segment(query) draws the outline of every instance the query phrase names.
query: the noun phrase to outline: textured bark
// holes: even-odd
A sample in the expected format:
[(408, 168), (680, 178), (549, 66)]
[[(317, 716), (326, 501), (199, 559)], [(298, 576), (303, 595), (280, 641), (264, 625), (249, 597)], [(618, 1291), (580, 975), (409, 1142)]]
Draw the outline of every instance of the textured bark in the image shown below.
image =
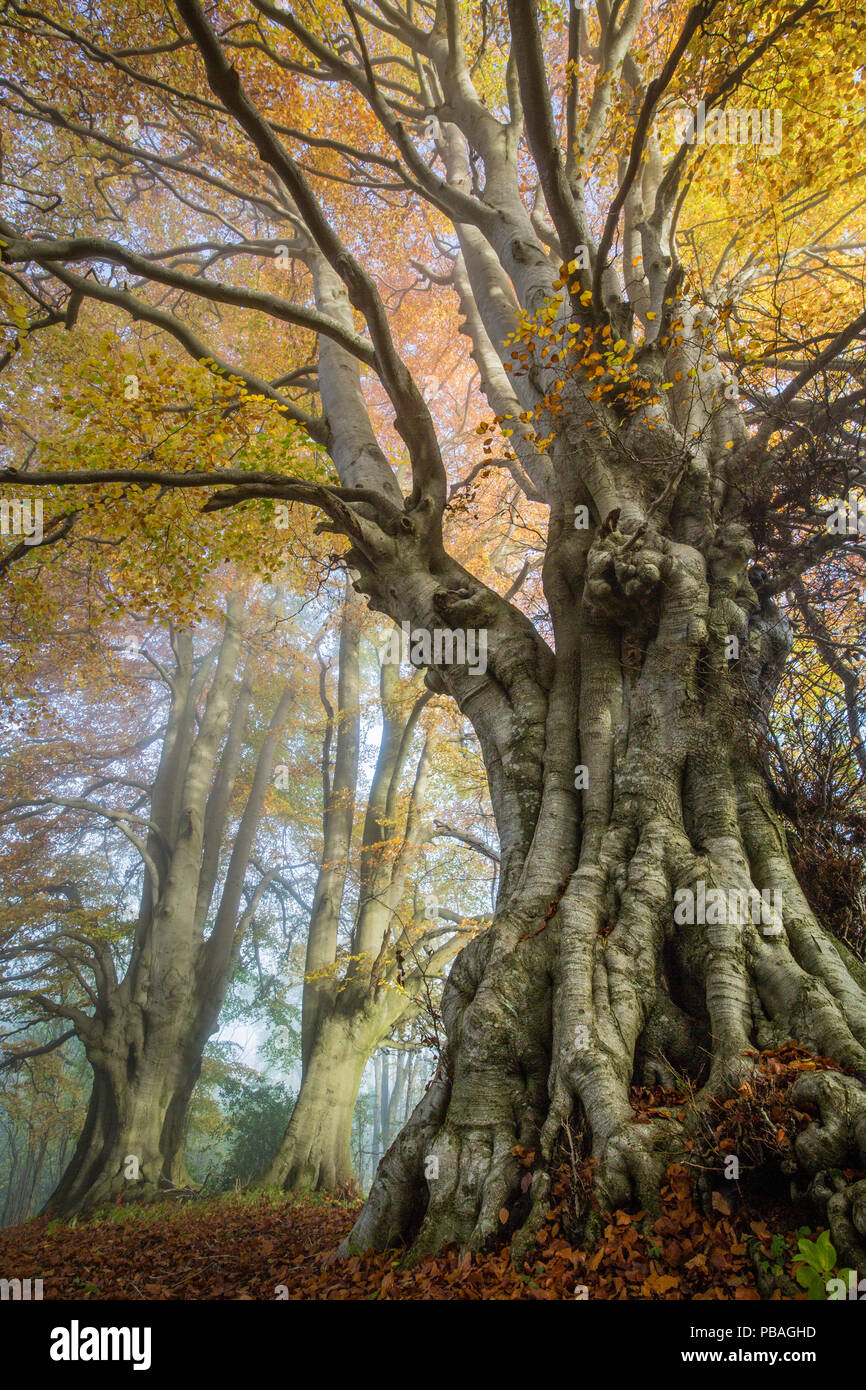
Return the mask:
[[(140, 1199), (155, 1196), (183, 1183), (182, 1151), (183, 1123), (196, 1074), (183, 1075), (183, 1030), (156, 1018), (153, 1027), (161, 1047), (142, 1066), (118, 1045), (111, 1063), (91, 1059), (94, 1076), (85, 1124), (72, 1159), (45, 1208), (53, 1214), (66, 1214), (96, 1208), (121, 1195)], [(171, 1112), (181, 1121), (169, 1122)]]
[[(682, 1158), (710, 1099), (750, 1078), (755, 1051), (793, 1038), (857, 1072), (856, 1078), (815, 1075), (804, 1090), (831, 1115), (844, 1091), (846, 1120), (832, 1139), (815, 1125), (797, 1142), (798, 1159), (812, 1178), (832, 1164), (866, 1162), (866, 997), (832, 942), (821, 932), (794, 877), (757, 754), (756, 698), (772, 690), (788, 647), (782, 617), (772, 603), (759, 606), (745, 576), (747, 537), (736, 525), (701, 549), (648, 531), (621, 554), (638, 530), (626, 523), (593, 546), (587, 567), (597, 586), (584, 592), (579, 653), (559, 658), (554, 687), (570, 684), (580, 756), (555, 757), (575, 744), (562, 736), (552, 697), (542, 805), (519, 884), (501, 896), (494, 927), (460, 953), (442, 1001), (449, 1046), (441, 1070), (434, 1123), (426, 1098), (382, 1165), (370, 1200), (349, 1243), (353, 1250), (414, 1235), (414, 1256), (453, 1240), (476, 1249), (497, 1235), (500, 1208), (514, 1200), (520, 1175), (511, 1150), (516, 1143), (540, 1151), (524, 1244), (547, 1205), (548, 1166), (562, 1127), (577, 1112), (591, 1131), (599, 1194), (605, 1203), (656, 1207), (664, 1168)], [(677, 927), (673, 917), (674, 892), (703, 880), (709, 888), (777, 890), (782, 904), (782, 932), (768, 936), (752, 921)], [(699, 1095), (683, 1126), (671, 1115), (637, 1127), (627, 1098), (630, 1084), (673, 1083), (676, 1074), (689, 1076)], [(833, 1229), (850, 1253), (863, 1238), (861, 1196), (837, 1193), (829, 1208)], [(562, 802), (576, 801), (562, 772), (577, 760), (590, 769), (582, 816), (563, 814)], [(725, 635), (734, 630), (747, 644), (741, 663), (729, 665), (723, 655)], [(431, 1157), (438, 1176), (422, 1181)]]

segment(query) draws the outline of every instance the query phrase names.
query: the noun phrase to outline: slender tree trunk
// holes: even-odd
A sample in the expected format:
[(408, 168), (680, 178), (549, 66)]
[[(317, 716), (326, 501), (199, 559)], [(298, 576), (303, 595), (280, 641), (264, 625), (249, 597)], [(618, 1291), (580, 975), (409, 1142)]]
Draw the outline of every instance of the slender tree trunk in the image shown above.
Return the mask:
[(396, 1062), (394, 1079), (388, 1099), (387, 1125), (384, 1149), (388, 1148), (396, 1135), (399, 1126), (398, 1121), (398, 1109), (401, 1097), (405, 1092), (405, 1086), (407, 1070), (406, 1054), (401, 1051), (398, 1055)]
[(374, 1076), (374, 1104), (373, 1143), (374, 1160), (377, 1165), (383, 1153), (381, 1132), (382, 1120), (382, 1052), (377, 1052), (373, 1060)]
[[(359, 670), (360, 604), (347, 596), (341, 624), (337, 710), (329, 703), (323, 674), (321, 697), (327, 714), (323, 751), (323, 853), (308, 937), (303, 1002), (303, 1068), (300, 1092), (280, 1149), (260, 1183), (285, 1189), (342, 1186), (352, 1179), (349, 1161), (352, 1115), (364, 1066), (398, 1021), (417, 1012), (416, 998), (424, 981), (418, 970), (402, 977), (398, 950), (385, 954), (393, 931), (393, 947), (400, 947), (405, 924), (399, 922), (399, 907), (406, 888), (410, 857), (425, 828), (420, 814), (431, 760), (427, 742), (418, 762), (398, 851), (386, 850), (396, 839), (401, 783), (419, 717), (430, 696), (400, 689), (399, 663), (385, 657), (379, 672), (383, 733), (366, 807), (361, 852), (359, 900), (347, 966), (340, 977), (337, 962), (338, 928), (352, 840), (360, 732)], [(387, 1127), (387, 1108), (377, 1090), (373, 1143), (377, 1162)], [(449, 943), (433, 960), (450, 958), (456, 947)], [(336, 727), (333, 780), (330, 772), (331, 742)], [(401, 696), (409, 695), (409, 712), (400, 712)], [(382, 1084), (381, 1057), (376, 1060), (377, 1087)]]
[(405, 1103), (403, 1113), (402, 1124), (407, 1123), (412, 1109), (412, 1096), (417, 1060), (416, 1054), (413, 1052), (410, 1057), (408, 1065), (407, 1074), (405, 1096)]

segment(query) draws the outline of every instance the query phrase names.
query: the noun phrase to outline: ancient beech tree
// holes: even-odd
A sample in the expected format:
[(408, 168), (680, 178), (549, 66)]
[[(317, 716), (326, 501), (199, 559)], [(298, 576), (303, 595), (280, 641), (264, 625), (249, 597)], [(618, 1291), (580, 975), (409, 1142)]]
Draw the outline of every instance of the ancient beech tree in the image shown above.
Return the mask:
[[(825, 528), (820, 505), (858, 479), (865, 313), (851, 254), (856, 243), (861, 20), (854, 4), (601, 0), (591, 6), (374, 0), (310, 7), (283, 0), (175, 0), (155, 16), (11, 1), (4, 9), (3, 102), (22, 132), (4, 153), (3, 267), (24, 328), (47, 333), (99, 301), (235, 376), (239, 390), (272, 399), (328, 452), (338, 480), (233, 469), (166, 472), (149, 456), (138, 469), (7, 473), (6, 482), (58, 492), (109, 483), (206, 490), (209, 511), (269, 498), (315, 505), (340, 537), (369, 606), (419, 630), (485, 630), (487, 670), (434, 661), (426, 678), (472, 721), (486, 765), (503, 857), (495, 919), (455, 960), (442, 1003), (448, 1044), (438, 1075), (384, 1161), (351, 1241), (359, 1248), (409, 1238), (418, 1252), (451, 1240), (478, 1248), (500, 1229), (499, 1211), (520, 1198), (515, 1144), (537, 1151), (521, 1246), (546, 1210), (551, 1158), (572, 1116), (590, 1137), (600, 1200), (653, 1206), (665, 1167), (684, 1151), (714, 1099), (750, 1081), (757, 1051), (791, 1037), (847, 1069), (816, 1072), (799, 1083), (817, 1118), (795, 1143), (801, 1178), (826, 1205), (840, 1257), (866, 1264), (866, 1185), (827, 1184), (825, 1170), (866, 1164), (866, 1004), (863, 969), (821, 929), (793, 872), (766, 770), (767, 716), (790, 649), (784, 594), (859, 541)], [(482, 579), (451, 543), (450, 478), (434, 410), (408, 366), (425, 334), (423, 307), (404, 333), (399, 300), (415, 274), (434, 302), (458, 305), (481, 387), (504, 438), (490, 465), (512, 479), (544, 520), (543, 617)], [(676, 892), (775, 893), (781, 908), (767, 924), (742, 911), (676, 922)], [(630, 1084), (677, 1073), (695, 1088), (684, 1118), (661, 1107), (648, 1124), (632, 1124)], [(743, 106), (784, 109), (782, 157), (758, 149), (759, 129)], [(270, 255), (294, 267), (289, 280), (257, 279), (250, 265)], [(759, 337), (759, 370), (746, 371), (737, 324)], [(741, 142), (729, 167), (715, 163), (720, 129)], [(91, 171), (84, 193), (70, 187), (70, 161)], [(815, 63), (832, 55), (836, 81), (819, 83)]]

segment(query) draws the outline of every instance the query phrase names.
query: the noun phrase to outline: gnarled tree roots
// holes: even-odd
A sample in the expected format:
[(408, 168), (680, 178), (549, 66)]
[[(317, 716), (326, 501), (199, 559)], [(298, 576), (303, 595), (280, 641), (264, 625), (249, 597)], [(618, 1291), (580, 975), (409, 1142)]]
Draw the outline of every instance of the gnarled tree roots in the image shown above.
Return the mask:
[[(741, 528), (718, 529), (709, 554), (627, 525), (598, 537), (588, 555), (581, 639), (577, 755), (586, 772), (579, 835), (568, 818), (561, 771), (546, 775), (541, 807), (519, 881), (488, 931), (462, 950), (442, 998), (448, 1045), (435, 1083), (381, 1164), (370, 1198), (344, 1248), (355, 1250), (405, 1243), (414, 1258), (450, 1242), (479, 1250), (523, 1218), (511, 1247), (518, 1260), (545, 1215), (552, 1159), (563, 1128), (576, 1113), (591, 1138), (596, 1193), (604, 1209), (632, 1204), (657, 1211), (663, 1174), (673, 1160), (688, 1163), (687, 1140), (698, 1133), (714, 1100), (733, 1093), (754, 1074), (757, 1053), (792, 1040), (850, 1072), (818, 1071), (796, 1084), (820, 1117), (797, 1137), (794, 1154), (801, 1179), (824, 1206), (839, 1250), (850, 1263), (866, 1268), (866, 1185), (846, 1185), (842, 1169), (866, 1169), (866, 971), (818, 925), (793, 872), (756, 748), (756, 718), (788, 645), (770, 605), (761, 608), (743, 576), (747, 549)], [(635, 1124), (631, 1086), (687, 1085), (691, 1102)], [(548, 749), (561, 742), (562, 708), (552, 695)], [(515, 1147), (537, 1155), (529, 1189)]]

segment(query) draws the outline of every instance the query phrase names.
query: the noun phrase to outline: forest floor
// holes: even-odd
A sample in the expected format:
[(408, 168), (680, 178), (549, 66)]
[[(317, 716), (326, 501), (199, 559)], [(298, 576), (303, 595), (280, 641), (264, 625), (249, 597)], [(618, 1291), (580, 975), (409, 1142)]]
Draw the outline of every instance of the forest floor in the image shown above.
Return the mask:
[(639, 1217), (625, 1212), (613, 1213), (591, 1255), (563, 1236), (559, 1211), (553, 1210), (522, 1273), (512, 1269), (509, 1246), (488, 1255), (462, 1255), (454, 1247), (403, 1272), (393, 1253), (337, 1260), (334, 1251), (353, 1223), (361, 1204), (334, 1199), (233, 1195), (178, 1203), (119, 1207), (110, 1216), (62, 1224), (39, 1219), (0, 1232), (0, 1271), (21, 1278), (42, 1278), (44, 1299), (95, 1300), (239, 1300), (490, 1299), (571, 1300), (579, 1296), (609, 1299), (759, 1299), (755, 1267), (748, 1253), (756, 1241), (768, 1265), (782, 1267), (789, 1276), (797, 1248), (794, 1233), (777, 1234), (765, 1221), (703, 1216), (691, 1195), (687, 1172), (674, 1168), (665, 1189), (663, 1215), (644, 1232)]
[[(724, 1180), (725, 1157), (737, 1153), (744, 1165), (783, 1163), (795, 1135), (811, 1117), (793, 1108), (785, 1093), (799, 1072), (828, 1064), (791, 1044), (775, 1053), (761, 1054), (758, 1082), (718, 1107), (707, 1136), (707, 1148), (693, 1149), (693, 1171), (673, 1164), (663, 1185), (661, 1214), (653, 1219), (640, 1212), (598, 1213), (598, 1238), (588, 1249), (575, 1237), (574, 1205), (589, 1202), (591, 1165), (564, 1159), (554, 1184), (547, 1218), (521, 1273), (512, 1268), (508, 1238), (522, 1214), (502, 1209), (502, 1247), (484, 1255), (447, 1249), (409, 1269), (401, 1269), (399, 1252), (338, 1259), (335, 1250), (353, 1224), (361, 1203), (348, 1199), (239, 1193), (143, 1205), (121, 1205), (86, 1219), (63, 1223), (42, 1218), (0, 1232), (0, 1274), (43, 1279), (44, 1299), (101, 1300), (348, 1300), (569, 1299), (714, 1300), (805, 1299), (794, 1280), (799, 1238), (815, 1239), (819, 1229), (796, 1225), (804, 1217), (787, 1202), (788, 1181), (781, 1166), (769, 1186)], [(635, 1123), (645, 1122), (660, 1105), (672, 1106), (672, 1092), (635, 1090)], [(529, 1188), (534, 1154), (515, 1149)], [(704, 1174), (702, 1197), (697, 1197), (696, 1173)]]

